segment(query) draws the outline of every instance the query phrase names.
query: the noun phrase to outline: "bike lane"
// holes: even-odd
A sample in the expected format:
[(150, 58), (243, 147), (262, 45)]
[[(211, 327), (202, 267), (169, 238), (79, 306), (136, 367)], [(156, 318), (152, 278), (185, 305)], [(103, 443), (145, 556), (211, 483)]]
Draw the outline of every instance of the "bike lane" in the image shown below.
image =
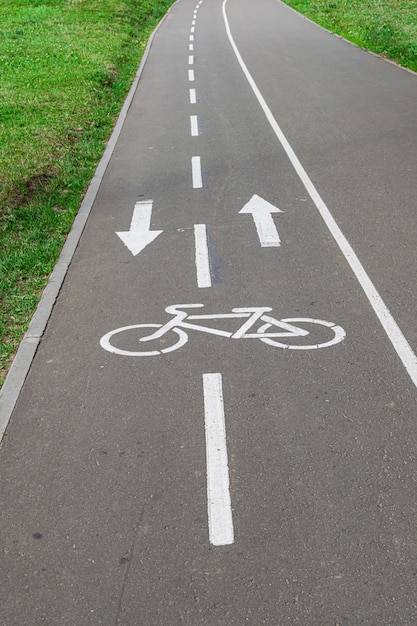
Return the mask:
[[(411, 541), (412, 516), (406, 513), (414, 496), (405, 460), (411, 459), (413, 390), (356, 282), (263, 117), (237, 65), (224, 31), (220, 2), (177, 3), (157, 35), (139, 87), (86, 228), (12, 420), (2, 452), (3, 541), (5, 546), (3, 575), (8, 601), (1, 607), (7, 623), (150, 623), (227, 624), (284, 622), (330, 624), (349, 615), (372, 622), (411, 618), (411, 561), (404, 552)], [(226, 314), (236, 307), (271, 306), (275, 318), (316, 317), (340, 324), (347, 331), (346, 341), (330, 348), (310, 351), (281, 350), (252, 339), (238, 340), (190, 331), (189, 340), (180, 350), (157, 357), (136, 358), (112, 354), (100, 348), (99, 341), (106, 332), (126, 325), (167, 322), (166, 306), (179, 303), (202, 303), (206, 314)], [(234, 543), (214, 547), (210, 542), (207, 514), (204, 378), (208, 374), (222, 374)], [(135, 258), (115, 233), (128, 231), (136, 203), (153, 199), (151, 229), (164, 231)], [(273, 216), (282, 245), (262, 248), (251, 215), (238, 213), (256, 193), (284, 212)], [(211, 287), (198, 287), (194, 224), (206, 224)], [(395, 604), (386, 589), (394, 584), (398, 598)], [(201, 163), (200, 177), (193, 168), (192, 163)], [(197, 136), (190, 118), (197, 115)], [(407, 428), (393, 428), (393, 422), (402, 422)], [(220, 327), (236, 331), (226, 320)]]

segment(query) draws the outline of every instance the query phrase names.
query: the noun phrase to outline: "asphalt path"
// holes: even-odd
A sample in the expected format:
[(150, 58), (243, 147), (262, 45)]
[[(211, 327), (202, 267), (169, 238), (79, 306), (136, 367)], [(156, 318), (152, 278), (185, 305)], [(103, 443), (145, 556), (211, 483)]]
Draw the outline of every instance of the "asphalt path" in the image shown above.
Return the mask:
[[(157, 31), (136, 92), (83, 233), (7, 429), (0, 454), (1, 540), (1, 579), (0, 622), (6, 626), (47, 624), (198, 625), (269, 625), (416, 624), (416, 408), (417, 360), (415, 212), (417, 153), (417, 76), (356, 48), (316, 26), (276, 0), (178, 0)], [(173, 318), (172, 304), (185, 313), (170, 330), (148, 342), (139, 341)], [(206, 327), (204, 332), (183, 326), (187, 323)], [(185, 314), (212, 317), (186, 321)]]

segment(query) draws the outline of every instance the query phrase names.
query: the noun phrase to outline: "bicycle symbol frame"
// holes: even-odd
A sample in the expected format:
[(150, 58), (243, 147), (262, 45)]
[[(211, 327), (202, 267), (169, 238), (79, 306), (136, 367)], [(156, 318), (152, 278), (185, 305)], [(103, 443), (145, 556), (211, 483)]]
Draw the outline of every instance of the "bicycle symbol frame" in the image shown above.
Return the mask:
[[(341, 326), (324, 320), (311, 318), (287, 318), (279, 320), (266, 314), (273, 310), (269, 307), (251, 307), (233, 308), (231, 313), (219, 314), (189, 315), (184, 309), (205, 307), (203, 304), (176, 304), (166, 307), (165, 311), (174, 317), (164, 324), (138, 324), (122, 327), (106, 333), (100, 340), (101, 347), (109, 352), (125, 356), (155, 356), (168, 353), (181, 348), (188, 340), (188, 335), (184, 329), (197, 331), (233, 339), (257, 339), (271, 346), (292, 350), (312, 350), (331, 346), (341, 342), (346, 336), (345, 330)], [(155, 339), (161, 347), (161, 338), (171, 331), (177, 336), (174, 344), (156, 350), (142, 351), (119, 348), (111, 343), (112, 338), (127, 331), (132, 331), (138, 329), (155, 329), (152, 333), (138, 339), (145, 344)], [(331, 330), (331, 339), (318, 343), (313, 343), (304, 345), (281, 342), (277, 339), (307, 337), (310, 332), (294, 324), (299, 323), (319, 325)], [(234, 319), (245, 320), (236, 331), (232, 332), (212, 327), (194, 323), (195, 321), (212, 320), (221, 320), (223, 319)], [(264, 323), (254, 332), (250, 332), (258, 321)], [(275, 328), (280, 330), (270, 331)]]

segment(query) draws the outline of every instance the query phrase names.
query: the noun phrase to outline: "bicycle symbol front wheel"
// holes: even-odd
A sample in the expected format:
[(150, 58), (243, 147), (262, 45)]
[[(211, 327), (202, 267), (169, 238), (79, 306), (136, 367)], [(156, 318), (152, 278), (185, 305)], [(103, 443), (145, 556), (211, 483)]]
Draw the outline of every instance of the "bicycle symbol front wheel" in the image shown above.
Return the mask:
[[(294, 343), (283, 343), (271, 337), (259, 337), (260, 341), (272, 346), (284, 349), (299, 350), (311, 350), (318, 349), (334, 345), (340, 342), (345, 338), (346, 334), (345, 330), (340, 326), (328, 321), (311, 318), (288, 318), (279, 320), (290, 325), (301, 323), (303, 327), (312, 324), (326, 327), (330, 329), (332, 334), (330, 340), (324, 337), (323, 329), (312, 329), (309, 333), (312, 337), (312, 343), (306, 345), (296, 343), (297, 337), (295, 339)], [(261, 334), (268, 333), (274, 325), (268, 322), (258, 329), (257, 333)], [(299, 341), (306, 340), (304, 335)], [(313, 332), (318, 330), (320, 332)], [(327, 331), (325, 334), (328, 335)]]
[[(172, 337), (174, 342), (166, 346), (167, 341), (165, 333), (161, 338), (153, 340), (159, 349), (155, 350), (147, 351), (132, 350), (125, 346), (129, 346), (133, 343), (139, 343), (143, 335), (140, 329), (157, 329), (162, 327), (162, 324), (149, 324), (139, 324), (122, 327), (111, 331), (104, 335), (100, 340), (100, 344), (102, 348), (110, 352), (124, 356), (155, 356), (171, 352), (180, 348), (188, 341), (188, 334), (179, 328), (171, 328), (172, 332), (176, 334), (178, 338)], [(171, 333), (169, 335), (171, 339)]]

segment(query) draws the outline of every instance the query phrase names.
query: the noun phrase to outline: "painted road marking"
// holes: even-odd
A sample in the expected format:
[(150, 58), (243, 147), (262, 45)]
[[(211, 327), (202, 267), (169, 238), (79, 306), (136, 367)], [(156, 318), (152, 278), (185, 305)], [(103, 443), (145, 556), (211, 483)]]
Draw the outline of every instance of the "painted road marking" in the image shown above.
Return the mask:
[(194, 57), (193, 55), (189, 55), (188, 63), (189, 65), (193, 65), (194, 63)]
[(197, 100), (196, 95), (196, 90), (194, 89), (190, 89), (189, 91), (190, 103), (192, 104), (196, 104)]
[(198, 119), (196, 115), (192, 115), (191, 117), (190, 115), (191, 132), (191, 136), (197, 136), (199, 135), (198, 126)]
[(194, 33), (195, 32), (195, 28), (193, 25), (190, 30), (191, 33)]
[(144, 200), (136, 203), (134, 209), (129, 231), (117, 232), (116, 233), (121, 240), (134, 256), (138, 254), (150, 243), (164, 231), (160, 230), (151, 231), (150, 226), (153, 200)]
[(207, 288), (212, 286), (209, 257), (209, 253), (207, 237), (207, 228), (205, 224), (194, 224), (195, 246), (195, 259), (197, 274), (197, 283), (199, 288)]
[(190, 35), (189, 41), (190, 40), (192, 43), (194, 40), (194, 35)]
[(194, 51), (194, 44), (191, 44), (190, 42), (189, 47), (189, 51)]
[[(180, 349), (188, 340), (187, 331), (192, 330), (231, 339), (254, 339), (271, 346), (285, 350), (314, 350), (333, 346), (345, 340), (346, 333), (342, 327), (332, 322), (319, 319), (298, 317), (294, 318), (277, 319), (269, 315), (272, 307), (245, 307), (233, 308), (232, 312), (216, 314), (190, 314), (183, 309), (200, 309), (205, 306), (200, 303), (190, 303), (188, 304), (173, 304), (165, 308), (165, 312), (173, 316), (165, 323), (137, 324), (113, 330), (102, 337), (100, 344), (105, 350), (121, 355), (137, 357), (158, 355)], [(114, 336), (132, 329), (150, 329), (157, 329), (149, 334), (141, 335), (139, 341), (144, 349), (138, 350), (138, 341), (133, 338), (133, 350), (118, 347), (110, 342)], [(204, 239), (205, 234), (196, 233), (196, 264), (207, 272), (207, 282), (209, 272), (208, 251), (200, 250), (206, 257), (201, 263), (197, 256), (199, 244), (198, 238)], [(227, 329), (213, 327), (214, 320), (228, 320)], [(238, 328), (233, 332), (230, 328), (230, 320), (239, 320)], [(148, 351), (149, 342), (156, 342), (158, 350)], [(202, 320), (210, 320), (210, 326), (201, 325)], [(200, 226), (205, 229), (205, 225), (196, 225), (198, 231)], [(168, 336), (166, 340), (161, 341), (164, 336)], [(161, 350), (161, 343), (166, 346)], [(198, 286), (211, 286), (207, 284)], [(303, 338), (304, 344), (299, 340)]]
[(229, 477), (224, 408), (222, 385), (222, 378), (220, 373), (208, 373), (203, 375), (204, 410), (205, 418), (206, 455), (207, 471), (207, 490), (208, 512), (209, 538), (210, 543), (215, 546), (228, 545), (234, 543), (234, 533), (229, 481)]
[(108, 142), (105, 150), (87, 190), (72, 227), (39, 302), (28, 329), (20, 344), (12, 363), (6, 379), (0, 391), (0, 442), (7, 427), (36, 352), (60, 290), (84, 228), (102, 183), (105, 172), (112, 156), (132, 102), (155, 36), (163, 22), (163, 19), (151, 34), (143, 55), (142, 60)]
[(198, 156), (192, 156), (192, 174), (193, 188), (197, 189), (203, 187), (202, 175), (201, 164), (201, 158)]
[(190, 82), (192, 82), (196, 79), (195, 78), (194, 70), (188, 70), (188, 78)]
[(271, 213), (281, 213), (282, 211), (257, 195), (254, 195), (239, 212), (239, 214), (252, 214), (253, 219), (255, 224), (260, 242), (262, 247), (279, 247), (281, 244), (280, 238)]
[(224, 0), (222, 6), (223, 16), (227, 34), (233, 50), (244, 74), (277, 138), (284, 149), (291, 163), (314, 203), (326, 225), (339, 247), (361, 286), (381, 324), (415, 386), (417, 387), (417, 357), (371, 280), (352, 247), (342, 232), (308, 175), (282, 131), (243, 60), (231, 33), (226, 11), (227, 0)]

